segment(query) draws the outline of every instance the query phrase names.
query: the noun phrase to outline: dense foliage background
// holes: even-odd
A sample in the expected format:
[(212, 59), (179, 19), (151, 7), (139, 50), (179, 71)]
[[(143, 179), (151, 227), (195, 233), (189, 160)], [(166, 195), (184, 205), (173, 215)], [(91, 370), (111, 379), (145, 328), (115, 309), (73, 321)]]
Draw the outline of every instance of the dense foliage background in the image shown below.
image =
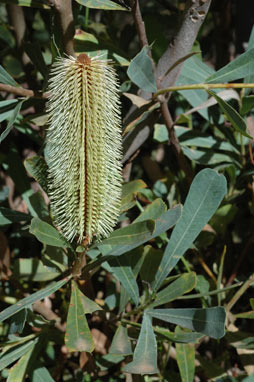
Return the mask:
[[(3, 0), (0, 5), (0, 120), (1, 124), (0, 181), (0, 291), (0, 339), (2, 352), (0, 356), (1, 381), (83, 381), (147, 381), (254, 381), (254, 331), (253, 266), (254, 162), (252, 153), (254, 128), (252, 85), (242, 86), (254, 82), (254, 13), (252, 1), (210, 0), (197, 1), (163, 0), (126, 1), (92, 0), (62, 1), (38, 0)], [(75, 52), (112, 59), (120, 80), (123, 127), (123, 193), (121, 213), (116, 231), (102, 243), (93, 242), (89, 249), (66, 241), (54, 227), (48, 198), (44, 140), (47, 121), (45, 109), (49, 68), (58, 55), (73, 54), (73, 29)], [(223, 89), (228, 82), (234, 83)]]

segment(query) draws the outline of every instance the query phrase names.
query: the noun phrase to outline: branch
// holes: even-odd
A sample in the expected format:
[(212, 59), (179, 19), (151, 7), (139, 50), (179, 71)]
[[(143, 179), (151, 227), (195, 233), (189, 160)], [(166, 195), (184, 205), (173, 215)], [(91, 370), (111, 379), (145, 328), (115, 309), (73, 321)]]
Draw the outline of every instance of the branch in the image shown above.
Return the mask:
[(50, 0), (51, 5), (54, 6), (56, 11), (57, 11), (58, 17), (59, 22), (61, 30), (63, 45), (64, 52), (67, 54), (75, 57), (74, 45), (74, 41), (73, 40), (75, 32), (75, 28), (72, 10), (72, 0)]
[(49, 94), (45, 93), (38, 93), (32, 90), (23, 88), (24, 87), (17, 87), (5, 84), (0, 83), (0, 91), (4, 91), (5, 92), (14, 94), (18, 96), (24, 97), (47, 98)]
[(176, 83), (179, 74), (183, 64), (176, 66), (166, 77), (165, 74), (169, 68), (173, 66), (176, 62), (189, 53), (194, 43), (200, 28), (210, 7), (211, 0), (188, 0), (184, 14), (182, 23), (178, 32), (166, 51), (160, 59), (155, 74), (159, 84), (159, 88), (164, 87), (164, 88), (172, 86)]
[(132, 3), (132, 12), (135, 24), (137, 30), (140, 43), (142, 47), (147, 46), (148, 46), (148, 41), (146, 33), (145, 25), (143, 21), (141, 13), (139, 4), (139, 0), (133, 0)]

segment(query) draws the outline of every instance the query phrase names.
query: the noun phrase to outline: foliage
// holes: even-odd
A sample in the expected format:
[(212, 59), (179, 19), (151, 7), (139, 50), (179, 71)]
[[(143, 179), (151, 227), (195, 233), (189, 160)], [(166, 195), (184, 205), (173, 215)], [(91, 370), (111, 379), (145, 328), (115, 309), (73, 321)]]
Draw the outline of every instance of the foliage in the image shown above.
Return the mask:
[[(141, 15), (138, 1), (80, 0), (61, 2), (72, 6), (74, 20), (67, 19), (72, 14), (64, 6), (44, 0), (4, 0), (0, 6), (0, 34), (1, 56), (0, 77), (1, 166), (0, 175), (0, 248), (1, 296), (0, 329), (1, 345), (0, 362), (1, 380), (9, 382), (68, 381), (88, 382), (117, 381), (193, 381), (195, 376), (201, 380), (253, 382), (253, 335), (254, 301), (250, 292), (253, 284), (252, 258), (254, 198), (252, 145), (254, 96), (252, 95), (254, 32), (250, 35), (248, 50), (217, 71), (210, 65), (215, 58), (208, 54), (216, 8), (208, 10), (210, 1), (194, 1), (185, 7), (197, 10), (197, 24), (193, 15), (182, 17), (182, 1), (140, 1)], [(123, 185), (120, 216), (114, 231), (107, 238), (86, 243), (67, 240), (54, 222), (54, 211), (50, 205), (47, 161), (49, 154), (45, 140), (48, 118), (44, 108), (47, 100), (49, 70), (59, 55), (72, 54), (73, 42), (75, 52), (112, 60), (119, 77), (123, 127)], [(193, 34), (189, 34), (183, 45), (186, 52), (178, 52), (179, 40), (177, 24), (182, 23), (181, 34), (189, 20), (193, 20)], [(102, 202), (110, 208), (111, 192), (109, 184)], [(174, 62), (168, 65), (167, 49), (171, 49)], [(195, 34), (197, 41), (187, 42)], [(175, 47), (168, 36), (175, 37)], [(105, 101), (101, 93), (99, 103)], [(72, 33), (73, 23), (75, 27), (74, 39)]]

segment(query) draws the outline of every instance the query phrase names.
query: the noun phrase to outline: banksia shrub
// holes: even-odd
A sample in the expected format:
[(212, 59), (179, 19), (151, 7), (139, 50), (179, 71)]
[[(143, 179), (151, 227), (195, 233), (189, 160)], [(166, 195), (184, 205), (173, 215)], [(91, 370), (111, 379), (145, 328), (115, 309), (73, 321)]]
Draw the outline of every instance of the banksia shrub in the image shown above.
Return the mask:
[(108, 62), (93, 58), (89, 58), (86, 54), (82, 54), (77, 58), (59, 58), (52, 67), (49, 83), (49, 98), (47, 109), (49, 116), (49, 126), (46, 137), (47, 147), (47, 159), (49, 170), (49, 195), (55, 223), (68, 240), (86, 241), (90, 242), (94, 235), (99, 239), (108, 235), (112, 230), (118, 219), (121, 196), (121, 137), (118, 84), (115, 72)]

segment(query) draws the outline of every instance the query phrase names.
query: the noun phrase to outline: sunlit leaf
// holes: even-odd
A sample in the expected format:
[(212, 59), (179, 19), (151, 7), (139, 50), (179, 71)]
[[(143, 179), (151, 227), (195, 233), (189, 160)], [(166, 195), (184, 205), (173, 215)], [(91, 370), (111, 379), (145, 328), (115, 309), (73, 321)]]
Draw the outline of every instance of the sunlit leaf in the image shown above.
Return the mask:
[(106, 0), (76, 0), (78, 3), (89, 8), (101, 9), (106, 10), (122, 10), (126, 11), (127, 9), (124, 7), (113, 2), (114, 1)]
[(37, 239), (42, 243), (63, 248), (67, 247), (68, 245), (67, 241), (65, 239), (54, 227), (38, 218), (33, 218), (31, 224), (30, 229), (30, 233), (36, 236)]

